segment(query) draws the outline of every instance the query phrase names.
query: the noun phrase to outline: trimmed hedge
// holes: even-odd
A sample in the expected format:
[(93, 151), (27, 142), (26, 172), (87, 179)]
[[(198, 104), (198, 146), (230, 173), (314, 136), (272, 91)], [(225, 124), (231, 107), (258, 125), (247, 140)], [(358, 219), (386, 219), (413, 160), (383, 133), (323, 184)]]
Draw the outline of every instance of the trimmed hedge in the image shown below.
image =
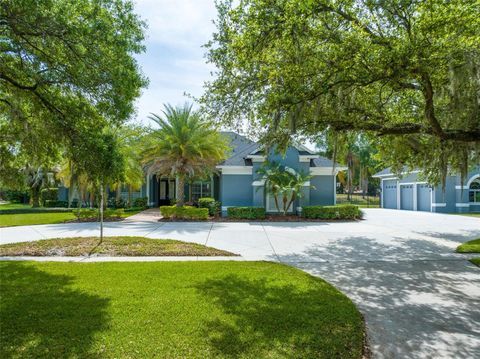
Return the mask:
[(42, 205), (45, 206), (46, 201), (55, 201), (58, 199), (58, 195), (59, 189), (54, 187), (55, 188), (46, 188), (42, 189), (40, 193)]
[(227, 215), (229, 218), (240, 219), (263, 219), (266, 217), (266, 213), (265, 208), (261, 207), (228, 207), (227, 210)]
[(173, 219), (171, 218), (182, 219), (205, 220), (207, 220), (209, 216), (209, 212), (208, 208), (198, 208), (191, 206), (186, 206), (178, 207), (175, 205), (171, 206), (160, 206), (160, 214), (165, 218)]
[(141, 207), (145, 208), (148, 207), (148, 197), (139, 197), (141, 198), (136, 198), (133, 202), (133, 207)]
[(198, 204), (199, 208), (207, 208), (210, 216), (218, 216), (220, 213), (221, 207), (221, 203), (213, 198), (209, 197), (203, 197), (198, 200)]
[(313, 219), (358, 219), (362, 218), (363, 213), (358, 206), (354, 205), (346, 204), (347, 205), (324, 206), (306, 206), (302, 207), (302, 216), (306, 218)]
[[(99, 219), (100, 218), (100, 214), (98, 209), (94, 209), (84, 208), (83, 209), (79, 209), (75, 211), (74, 212), (75, 216), (80, 220), (84, 219), (84, 220), (88, 219), (90, 220), (95, 219)], [(104, 219), (107, 219), (122, 218), (122, 216), (125, 212), (124, 209), (115, 209), (117, 210), (110, 209), (106, 209), (104, 212)]]
[(5, 214), (19, 214), (38, 213), (55, 213), (68, 212), (72, 212), (72, 209), (64, 208), (49, 208), (38, 207), (34, 208), (26, 208), (8, 209), (0, 210), (0, 215)]
[(68, 207), (68, 201), (52, 200), (45, 200), (44, 207), (49, 208), (64, 208)]

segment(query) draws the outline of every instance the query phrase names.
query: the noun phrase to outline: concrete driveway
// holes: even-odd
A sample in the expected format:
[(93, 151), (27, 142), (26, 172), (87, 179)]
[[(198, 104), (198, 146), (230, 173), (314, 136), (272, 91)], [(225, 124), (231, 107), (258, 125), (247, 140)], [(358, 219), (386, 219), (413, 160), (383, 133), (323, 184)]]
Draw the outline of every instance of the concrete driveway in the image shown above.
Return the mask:
[[(480, 269), (469, 263), (465, 256), (453, 252), (458, 244), (480, 236), (480, 219), (461, 216), (379, 209), (365, 209), (365, 220), (357, 222), (329, 223), (158, 223), (143, 217), (127, 221), (106, 224), (105, 235), (139, 235), (154, 238), (170, 238), (199, 243), (241, 254), (245, 260), (267, 260), (284, 262), (323, 278), (339, 288), (353, 300), (365, 316), (370, 344), (375, 358), (480, 358)], [(0, 229), (0, 243), (7, 243), (57, 237), (88, 236), (98, 234), (98, 223), (45, 225), (6, 228)]]

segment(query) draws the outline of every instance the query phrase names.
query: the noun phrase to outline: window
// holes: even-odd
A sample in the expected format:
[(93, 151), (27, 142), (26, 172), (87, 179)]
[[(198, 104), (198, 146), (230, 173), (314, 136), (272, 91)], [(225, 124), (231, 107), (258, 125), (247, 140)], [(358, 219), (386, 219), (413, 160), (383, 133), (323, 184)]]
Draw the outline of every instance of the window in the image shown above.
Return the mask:
[(192, 196), (191, 200), (194, 202), (198, 201), (199, 198), (207, 197), (211, 197), (212, 196), (211, 183), (210, 181), (197, 181), (199, 182), (194, 182), (192, 185)]
[(478, 178), (472, 182), (469, 188), (469, 202), (474, 203), (480, 203), (480, 178)]

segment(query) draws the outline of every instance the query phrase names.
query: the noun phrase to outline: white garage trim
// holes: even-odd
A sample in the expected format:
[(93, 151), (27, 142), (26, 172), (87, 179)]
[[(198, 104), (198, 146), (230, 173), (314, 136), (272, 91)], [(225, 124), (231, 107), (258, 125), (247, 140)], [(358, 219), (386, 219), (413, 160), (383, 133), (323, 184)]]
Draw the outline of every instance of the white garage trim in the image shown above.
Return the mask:
[(470, 207), (470, 203), (456, 203), (456, 205), (454, 206), (459, 207)]
[(432, 207), (446, 207), (447, 204), (445, 203), (432, 203)]

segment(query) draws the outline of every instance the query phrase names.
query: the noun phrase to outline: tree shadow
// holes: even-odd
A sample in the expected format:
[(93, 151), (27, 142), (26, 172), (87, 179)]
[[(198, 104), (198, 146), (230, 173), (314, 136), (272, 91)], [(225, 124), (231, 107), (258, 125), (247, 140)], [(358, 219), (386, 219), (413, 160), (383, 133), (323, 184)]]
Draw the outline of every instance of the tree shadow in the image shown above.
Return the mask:
[(223, 277), (208, 280), (195, 287), (199, 292), (217, 305), (227, 316), (218, 317), (205, 323), (204, 333), (216, 356), (229, 358), (248, 357), (284, 357), (307, 358), (319, 357), (332, 358), (359, 358), (363, 350), (363, 322), (360, 314), (351, 301), (324, 281), (316, 278), (311, 278), (315, 285), (303, 285), (279, 284), (267, 279), (250, 280), (237, 275), (228, 275)]
[(0, 322), (1, 327), (0, 334), (1, 341), (0, 358), (32, 358), (99, 357), (101, 356), (90, 351), (96, 333), (106, 328), (108, 321), (106, 309), (109, 303), (108, 299), (85, 293), (73, 288), (73, 277), (65, 275), (52, 274), (41, 270), (31, 263), (13, 262), (1, 262), (0, 267)]

